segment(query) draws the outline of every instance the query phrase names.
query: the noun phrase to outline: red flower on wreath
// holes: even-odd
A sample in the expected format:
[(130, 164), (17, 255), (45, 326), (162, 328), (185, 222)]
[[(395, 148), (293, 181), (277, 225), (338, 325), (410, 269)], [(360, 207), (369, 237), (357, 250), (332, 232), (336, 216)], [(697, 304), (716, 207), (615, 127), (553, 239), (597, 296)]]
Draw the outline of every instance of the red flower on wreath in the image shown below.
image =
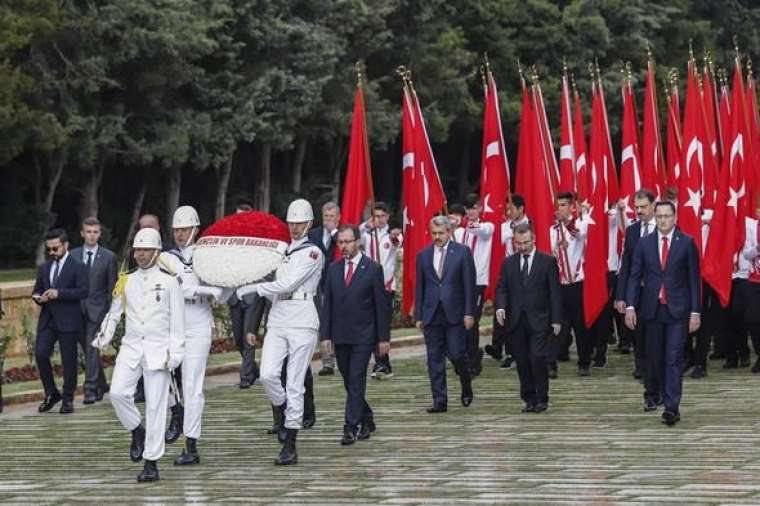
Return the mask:
[(257, 211), (251, 211), (231, 215), (221, 219), (208, 227), (202, 232), (201, 237), (211, 236), (232, 237), (252, 237), (270, 239), (281, 241), (286, 243), (290, 243), (290, 235), (287, 225), (280, 219), (268, 213)]

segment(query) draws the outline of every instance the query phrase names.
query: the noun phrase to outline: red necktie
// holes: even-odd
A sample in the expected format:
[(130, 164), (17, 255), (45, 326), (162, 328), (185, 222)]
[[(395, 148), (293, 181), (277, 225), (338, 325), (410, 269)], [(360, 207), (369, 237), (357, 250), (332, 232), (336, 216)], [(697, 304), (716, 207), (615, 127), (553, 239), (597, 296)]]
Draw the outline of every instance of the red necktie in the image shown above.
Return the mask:
[[(667, 237), (662, 237), (663, 244), (661, 251), (661, 267), (664, 274), (667, 264), (668, 256), (669, 252), (668, 239)], [(665, 286), (664, 281), (660, 289), (659, 296), (659, 300), (661, 304), (667, 304), (667, 300), (665, 290)]]
[(344, 282), (347, 287), (350, 283), (354, 273), (354, 264), (352, 261), (348, 261), (348, 270), (345, 276)]

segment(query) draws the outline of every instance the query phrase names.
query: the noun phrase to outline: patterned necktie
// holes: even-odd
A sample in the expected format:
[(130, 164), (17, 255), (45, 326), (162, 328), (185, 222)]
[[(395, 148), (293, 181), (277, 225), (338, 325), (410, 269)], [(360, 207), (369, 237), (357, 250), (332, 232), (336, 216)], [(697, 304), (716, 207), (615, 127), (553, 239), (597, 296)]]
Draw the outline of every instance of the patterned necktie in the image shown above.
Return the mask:
[(649, 223), (645, 221), (644, 225), (642, 237), (644, 237), (648, 235), (649, 233)]
[[(661, 262), (661, 267), (664, 272), (666, 268), (669, 252), (668, 237), (662, 237)], [(667, 304), (667, 299), (665, 290), (665, 286), (664, 281), (660, 289), (659, 296), (659, 300), (661, 304)]]
[(348, 268), (344, 281), (346, 287), (349, 285), (352, 279), (354, 272), (354, 264), (352, 261), (348, 261)]
[(439, 252), (440, 254), (437, 269), (437, 273), (439, 278), (442, 278), (443, 271), (445, 259), (445, 249), (443, 248), (439, 248)]

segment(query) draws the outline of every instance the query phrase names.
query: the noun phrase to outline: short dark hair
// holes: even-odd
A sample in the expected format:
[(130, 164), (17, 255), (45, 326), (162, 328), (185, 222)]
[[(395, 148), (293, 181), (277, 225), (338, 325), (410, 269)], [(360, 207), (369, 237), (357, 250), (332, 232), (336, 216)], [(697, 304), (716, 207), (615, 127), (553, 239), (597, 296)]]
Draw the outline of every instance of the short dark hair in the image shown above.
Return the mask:
[(465, 214), (465, 209), (463, 205), (458, 203), (453, 203), (455, 204), (451, 204), (448, 208), (448, 214), (456, 214), (462, 216), (466, 215)]
[(48, 231), (45, 236), (45, 241), (57, 239), (60, 239), (61, 242), (68, 242), (68, 236), (66, 232), (63, 228), (53, 228)]
[(380, 201), (376, 201), (373, 207), (373, 211), (375, 210), (379, 210), (385, 212), (386, 214), (390, 214), (388, 206), (385, 202)]
[(343, 224), (338, 227), (338, 231), (337, 233), (339, 234), (348, 230), (352, 231), (354, 239), (357, 240), (360, 238), (360, 233), (359, 228), (357, 225), (353, 224)]
[(643, 188), (634, 193), (634, 199), (641, 199), (646, 198), (652, 204), (655, 200), (655, 196), (653, 192), (647, 189)]
[(244, 198), (241, 198), (236, 201), (235, 205), (235, 209), (237, 210), (246, 211), (250, 211), (254, 210), (253, 202), (249, 200)]
[(101, 223), (96, 217), (92, 216), (93, 217), (88, 217), (83, 220), (81, 224), (82, 228), (84, 228), (84, 226), (101, 226)]
[(515, 235), (520, 234), (528, 233), (529, 232), (533, 235), (534, 235), (533, 226), (529, 223), (520, 223), (515, 227), (514, 232)]
[(676, 207), (674, 203), (672, 201), (668, 200), (660, 200), (662, 201), (658, 201), (655, 205), (655, 213), (657, 209), (657, 208), (663, 206), (665, 206), (670, 207), (674, 214), (675, 216), (676, 212)]
[(479, 204), (480, 204), (480, 195), (475, 193), (470, 193), (472, 194), (467, 195), (464, 201), (464, 204), (465, 208), (472, 208)]
[(518, 208), (523, 207), (524, 209), (525, 205), (525, 201), (522, 195), (514, 193), (511, 196), (511, 200), (513, 205)]
[(568, 200), (573, 201), (575, 197), (573, 193), (568, 191), (564, 191), (566, 192), (561, 192), (556, 195), (556, 200)]

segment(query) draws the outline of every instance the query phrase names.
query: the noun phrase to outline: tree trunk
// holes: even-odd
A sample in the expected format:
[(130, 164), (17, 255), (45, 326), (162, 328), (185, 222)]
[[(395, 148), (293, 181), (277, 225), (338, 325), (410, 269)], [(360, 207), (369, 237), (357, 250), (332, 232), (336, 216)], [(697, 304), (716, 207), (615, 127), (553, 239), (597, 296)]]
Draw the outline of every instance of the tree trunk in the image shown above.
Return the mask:
[(84, 185), (81, 191), (81, 198), (79, 206), (79, 214), (80, 222), (88, 217), (97, 217), (99, 210), (99, 201), (98, 196), (100, 187), (103, 177), (105, 160), (101, 160), (92, 172), (87, 174)]
[(268, 212), (270, 211), (271, 197), (270, 193), (271, 187), (271, 161), (272, 149), (270, 144), (266, 143), (260, 146), (259, 161), (260, 162), (259, 169), (258, 183), (256, 187), (254, 199), (254, 204), (257, 210)]
[[(42, 204), (42, 208), (46, 222), (43, 225), (43, 236), (51, 226), (54, 225), (57, 215), (52, 212), (52, 208), (57, 188), (61, 179), (65, 162), (63, 154), (59, 149), (50, 154), (49, 159), (47, 164), (51, 170), (48, 178), (49, 182), (46, 195)], [(45, 261), (44, 250), (44, 241), (41, 240), (36, 253), (36, 264), (39, 265)], [(40, 162), (36, 154), (33, 156), (36, 167), (38, 165), (38, 172), (42, 173)]]
[(295, 155), (292, 167), (292, 173), (291, 188), (294, 193), (298, 194), (301, 192), (302, 182), (302, 171), (305, 158), (308, 141), (307, 137), (303, 136), (299, 136), (295, 149)]
[(147, 191), (147, 176), (142, 173), (143, 180), (134, 203), (128, 228), (122, 251), (121, 258), (128, 262), (127, 256), (131, 247), (131, 243), (137, 228), (138, 223)]
[(182, 173), (182, 167), (178, 165), (168, 169), (167, 173), (166, 196), (166, 202), (164, 226), (165, 237), (172, 237), (171, 230), (171, 225), (174, 211), (179, 207)]
[(345, 164), (348, 152), (348, 144), (347, 139), (341, 137), (336, 142), (334, 150), (334, 156), (331, 171), (331, 177), (333, 189), (331, 199), (331, 200), (339, 203), (341, 187), (341, 181), (340, 177), (342, 168)]
[(232, 170), (232, 164), (234, 153), (231, 153), (227, 161), (223, 164), (219, 170), (218, 181), (218, 185), (216, 198), (215, 215), (215, 220), (219, 220), (225, 215), (226, 205), (226, 197)]

